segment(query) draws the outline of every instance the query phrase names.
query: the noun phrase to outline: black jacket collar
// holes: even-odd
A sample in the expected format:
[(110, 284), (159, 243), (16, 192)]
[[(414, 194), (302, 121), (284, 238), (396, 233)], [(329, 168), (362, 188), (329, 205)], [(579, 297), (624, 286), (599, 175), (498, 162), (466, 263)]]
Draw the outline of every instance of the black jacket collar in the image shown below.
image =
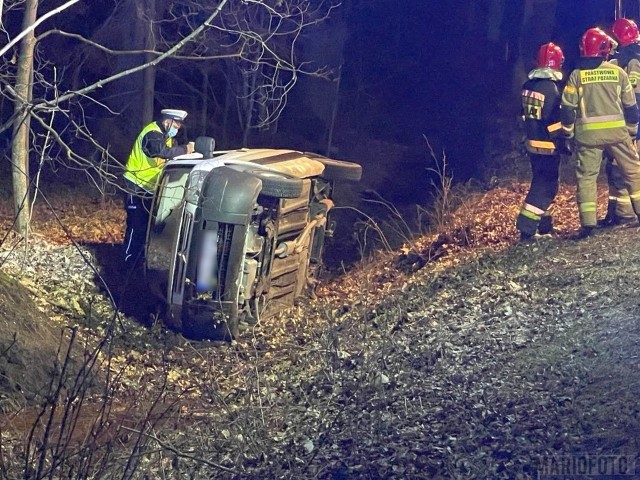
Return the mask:
[(577, 62), (576, 68), (583, 70), (589, 70), (597, 68), (606, 60), (600, 57), (581, 57)]

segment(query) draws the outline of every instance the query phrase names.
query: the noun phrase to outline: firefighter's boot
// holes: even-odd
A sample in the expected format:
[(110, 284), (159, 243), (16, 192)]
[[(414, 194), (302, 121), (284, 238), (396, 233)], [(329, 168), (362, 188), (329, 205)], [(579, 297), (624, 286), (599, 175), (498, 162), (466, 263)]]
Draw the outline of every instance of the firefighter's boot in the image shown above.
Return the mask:
[(600, 228), (609, 228), (615, 226), (618, 222), (618, 218), (616, 212), (617, 203), (615, 200), (609, 199), (607, 207), (607, 212), (605, 217), (597, 222), (597, 226)]
[(542, 235), (551, 234), (553, 231), (553, 219), (551, 215), (543, 215), (541, 218), (537, 228), (538, 233)]

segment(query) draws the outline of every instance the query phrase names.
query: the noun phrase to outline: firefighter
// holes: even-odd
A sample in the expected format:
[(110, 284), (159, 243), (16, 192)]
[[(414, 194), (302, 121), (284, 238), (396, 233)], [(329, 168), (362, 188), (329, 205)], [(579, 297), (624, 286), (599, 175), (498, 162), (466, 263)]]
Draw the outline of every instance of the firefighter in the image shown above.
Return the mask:
[[(636, 24), (632, 19), (620, 18), (613, 23), (612, 31), (618, 41), (619, 49), (611, 61), (624, 69), (634, 90), (637, 104), (640, 97), (640, 34)], [(624, 183), (624, 179), (614, 158), (606, 155), (606, 168), (609, 190), (609, 196), (606, 217), (598, 222), (599, 226), (606, 227), (630, 223), (636, 220), (631, 203), (631, 199)]]
[(564, 60), (562, 49), (553, 43), (546, 43), (539, 48), (536, 68), (529, 72), (527, 81), (523, 84), (521, 98), (526, 137), (525, 146), (531, 162), (532, 177), (530, 188), (516, 221), (516, 227), (519, 231), (521, 241), (526, 242), (533, 238), (536, 233), (545, 234), (552, 232), (552, 217), (547, 211), (558, 192), (560, 153), (565, 153), (567, 148), (564, 139), (557, 137), (561, 129), (559, 110), (561, 97), (558, 83), (563, 79), (561, 70)]
[(166, 159), (193, 152), (194, 145), (191, 141), (186, 145), (175, 146), (175, 138), (187, 115), (187, 111), (172, 109), (162, 109), (160, 119), (149, 124), (142, 130), (136, 139), (126, 165), (124, 174), (126, 195), (125, 206), (127, 216), (124, 249), (124, 258), (125, 264), (135, 267), (141, 266), (144, 259), (144, 250), (147, 226), (149, 219), (153, 193), (159, 176)]
[(590, 28), (583, 35), (580, 42), (580, 58), (576, 68), (571, 72), (562, 96), (561, 111), (562, 132), (568, 138), (575, 137), (577, 162), (577, 198), (581, 227), (576, 239), (586, 238), (592, 234), (596, 226), (597, 180), (604, 151), (615, 158), (630, 195), (632, 207), (636, 216), (640, 213), (640, 163), (634, 142), (638, 129), (638, 108), (629, 77), (623, 69), (606, 60), (615, 47), (616, 42), (600, 28)]

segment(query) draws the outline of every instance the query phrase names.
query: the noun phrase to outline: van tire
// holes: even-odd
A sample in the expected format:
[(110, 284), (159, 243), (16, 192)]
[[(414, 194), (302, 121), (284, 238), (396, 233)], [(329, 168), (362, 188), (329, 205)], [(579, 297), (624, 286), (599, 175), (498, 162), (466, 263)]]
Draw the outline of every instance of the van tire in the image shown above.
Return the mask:
[(309, 155), (309, 157), (321, 163), (325, 166), (323, 173), (319, 176), (328, 180), (339, 180), (352, 181), (356, 182), (361, 180), (362, 176), (362, 166), (356, 163), (332, 159), (319, 155)]
[(299, 197), (303, 190), (303, 183), (301, 179), (291, 176), (287, 174), (270, 170), (254, 169), (244, 171), (260, 179), (262, 183), (261, 195), (278, 198), (295, 198)]

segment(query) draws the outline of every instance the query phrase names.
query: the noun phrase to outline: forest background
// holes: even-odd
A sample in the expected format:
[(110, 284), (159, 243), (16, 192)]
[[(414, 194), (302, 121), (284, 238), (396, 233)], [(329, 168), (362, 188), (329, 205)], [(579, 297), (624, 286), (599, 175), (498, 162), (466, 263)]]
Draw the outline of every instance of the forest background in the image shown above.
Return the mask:
[[(163, 108), (184, 108), (190, 113), (182, 141), (204, 134), (215, 138), (220, 149), (248, 146), (285, 147), (327, 154), (365, 164), (365, 183), (391, 202), (419, 203), (427, 197), (429, 173), (425, 166), (425, 137), (437, 153), (446, 152), (450, 172), (458, 182), (474, 178), (485, 181), (495, 173), (496, 143), (500, 130), (516, 128), (519, 89), (541, 43), (553, 40), (564, 48), (569, 70), (577, 56), (580, 33), (594, 25), (609, 27), (616, 14), (638, 17), (640, 2), (614, 0), (498, 0), (427, 2), (380, 0), (301, 0), (233, 1), (204, 4), (187, 0), (95, 0), (91, 2), (48, 0), (4, 0), (2, 9), (3, 53), (0, 68), (0, 146), (4, 159), (13, 158), (15, 196), (25, 198), (26, 184), (33, 181), (34, 164), (63, 165), (87, 174), (91, 184), (103, 189), (114, 183), (139, 130)], [(22, 71), (32, 89), (24, 99), (16, 89), (21, 83), (20, 59), (27, 55), (15, 39), (34, 19), (44, 20), (32, 31), (32, 57), (23, 59), (32, 68)], [(29, 134), (12, 141), (27, 124)], [(22, 187), (15, 182), (24, 173)], [(16, 199), (16, 212), (24, 201)]]

